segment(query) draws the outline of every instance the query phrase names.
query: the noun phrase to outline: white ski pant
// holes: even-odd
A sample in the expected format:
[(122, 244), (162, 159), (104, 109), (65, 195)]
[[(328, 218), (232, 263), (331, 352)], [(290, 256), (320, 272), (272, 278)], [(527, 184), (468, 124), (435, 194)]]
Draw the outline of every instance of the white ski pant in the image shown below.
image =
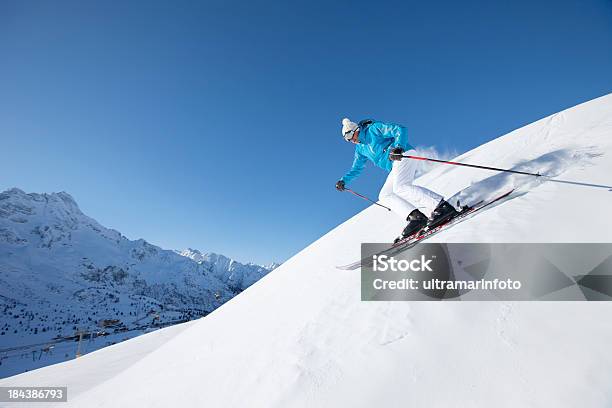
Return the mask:
[[(418, 165), (418, 161), (410, 159), (404, 159), (400, 161), (394, 161), (392, 169), (385, 182), (379, 194), (379, 198), (380, 202), (390, 208), (394, 212), (405, 219), (415, 208), (419, 209), (423, 214), (429, 217), (439, 202), (442, 198), (442, 196), (424, 187), (418, 186), (412, 184), (415, 178)], [(417, 151), (411, 150), (405, 153), (415, 155)]]

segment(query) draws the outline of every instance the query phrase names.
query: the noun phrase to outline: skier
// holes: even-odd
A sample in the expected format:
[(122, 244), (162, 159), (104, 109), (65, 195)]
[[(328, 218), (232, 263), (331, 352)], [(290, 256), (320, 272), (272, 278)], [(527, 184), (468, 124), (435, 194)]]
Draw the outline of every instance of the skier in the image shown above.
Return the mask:
[(361, 121), (357, 124), (344, 117), (342, 121), (342, 135), (346, 141), (356, 144), (354, 159), (351, 169), (336, 183), (336, 189), (343, 192), (347, 185), (361, 173), (368, 159), (380, 168), (390, 172), (379, 194), (379, 200), (408, 222), (399, 239), (407, 237), (426, 227), (432, 228), (446, 220), (451, 218), (458, 214), (455, 208), (444, 200), (442, 196), (426, 188), (412, 184), (417, 170), (416, 160), (402, 160), (402, 155), (406, 153), (413, 156), (416, 152), (408, 142), (406, 128), (400, 125), (367, 119)]

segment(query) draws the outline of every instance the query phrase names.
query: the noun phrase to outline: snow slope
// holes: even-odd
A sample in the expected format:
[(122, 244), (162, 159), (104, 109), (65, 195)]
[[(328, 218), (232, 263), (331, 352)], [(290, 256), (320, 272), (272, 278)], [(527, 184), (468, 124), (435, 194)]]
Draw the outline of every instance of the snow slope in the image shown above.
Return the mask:
[[(333, 267), (359, 258), (359, 243), (388, 241), (398, 233), (400, 219), (376, 207), (370, 207), (323, 236), (271, 273), (207, 317), (178, 330), (151, 333), (78, 359), (0, 381), (0, 385), (68, 385), (70, 406), (105, 407), (125, 406), (316, 407), (364, 406), (413, 407), (599, 407), (612, 405), (612, 303), (600, 302), (360, 302), (360, 273), (337, 270)], [(612, 219), (606, 211), (612, 206), (612, 188), (567, 183), (568, 181), (612, 186), (612, 95), (607, 95), (541, 120), (492, 141), (457, 158), (486, 165), (536, 170), (557, 176), (563, 183), (440, 165), (418, 181), (450, 197), (466, 187), (460, 198), (465, 200), (485, 194), (489, 189), (515, 185), (519, 193), (515, 198), (436, 236), (437, 241), (612, 242)], [(597, 224), (584, 224), (596, 215)]]

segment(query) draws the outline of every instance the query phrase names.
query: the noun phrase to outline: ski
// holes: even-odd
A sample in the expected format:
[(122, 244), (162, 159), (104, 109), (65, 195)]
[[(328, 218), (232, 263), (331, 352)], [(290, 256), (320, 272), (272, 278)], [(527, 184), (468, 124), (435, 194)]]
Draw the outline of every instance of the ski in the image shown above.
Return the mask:
[[(513, 189), (505, 193), (495, 197), (488, 201), (481, 200), (467, 209), (461, 212), (456, 216), (429, 230), (422, 230), (395, 243), (389, 248), (374, 255), (392, 255), (413, 247), (424, 240), (469, 218), (479, 211), (501, 201), (509, 196), (515, 190)], [(355, 262), (340, 266), (336, 266), (337, 269), (346, 270), (353, 270), (359, 268), (364, 264), (372, 259), (372, 255)]]

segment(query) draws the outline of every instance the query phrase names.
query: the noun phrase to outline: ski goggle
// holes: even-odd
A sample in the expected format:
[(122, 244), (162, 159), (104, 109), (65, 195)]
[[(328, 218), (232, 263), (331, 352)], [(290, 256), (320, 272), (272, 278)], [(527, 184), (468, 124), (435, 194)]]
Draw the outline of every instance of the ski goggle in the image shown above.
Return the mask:
[(343, 134), (345, 141), (350, 141), (353, 137), (355, 133), (359, 128), (357, 126), (356, 128), (348, 131)]

